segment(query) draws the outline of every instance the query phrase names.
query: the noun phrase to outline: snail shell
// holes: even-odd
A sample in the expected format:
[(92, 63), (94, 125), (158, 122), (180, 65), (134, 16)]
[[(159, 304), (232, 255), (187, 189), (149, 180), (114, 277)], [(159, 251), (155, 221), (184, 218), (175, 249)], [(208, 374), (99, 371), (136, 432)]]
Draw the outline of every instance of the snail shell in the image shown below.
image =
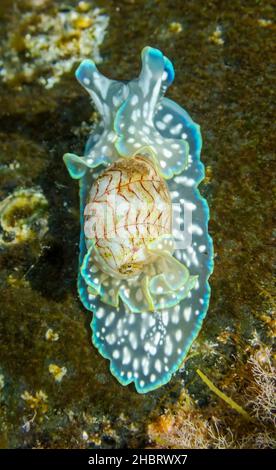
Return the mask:
[(104, 261), (101, 267), (104, 272), (115, 277), (122, 278), (133, 276), (143, 271), (144, 266), (153, 261), (154, 255), (149, 256), (146, 246), (161, 236), (171, 233), (172, 217), (172, 207), (171, 200), (167, 185), (158, 172), (152, 158), (137, 155), (129, 159), (121, 158), (103, 172), (92, 186), (88, 199), (85, 214), (85, 231), (88, 245), (90, 240), (94, 239), (100, 259)]

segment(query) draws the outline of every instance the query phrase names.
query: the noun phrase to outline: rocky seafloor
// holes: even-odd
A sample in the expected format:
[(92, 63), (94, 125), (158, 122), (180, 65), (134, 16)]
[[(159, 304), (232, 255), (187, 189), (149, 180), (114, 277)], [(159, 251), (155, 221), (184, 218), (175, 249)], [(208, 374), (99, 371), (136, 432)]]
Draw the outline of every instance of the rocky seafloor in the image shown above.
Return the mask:
[[(273, 254), (272, 228), (273, 172), (273, 33), (273, 2), (256, 0), (241, 1), (189, 0), (60, 1), (54, 0), (2, 0), (0, 6), (0, 358), (0, 448), (15, 448), (214, 447), (275, 447), (275, 374), (273, 346), (275, 331), (272, 264)], [(206, 166), (206, 177), (199, 187), (209, 203), (211, 214), (210, 229), (215, 249), (215, 269), (210, 281), (212, 293), (209, 311), (201, 331), (188, 356), (185, 365), (166, 386), (145, 395), (139, 395), (132, 386), (122, 387), (109, 372), (108, 363), (91, 344), (90, 315), (82, 306), (77, 296), (76, 279), (78, 266), (79, 202), (77, 185), (70, 179), (61, 156), (67, 151), (81, 153), (90, 127), (97, 118), (86, 94), (75, 80), (73, 71), (82, 58), (91, 56), (100, 63), (100, 70), (111, 78), (128, 79), (135, 77), (140, 67), (140, 51), (146, 45), (160, 48), (175, 64), (176, 78), (167, 95), (185, 107), (195, 121), (200, 124), (203, 137), (202, 159)], [(199, 368), (224, 395), (213, 391), (197, 372)]]

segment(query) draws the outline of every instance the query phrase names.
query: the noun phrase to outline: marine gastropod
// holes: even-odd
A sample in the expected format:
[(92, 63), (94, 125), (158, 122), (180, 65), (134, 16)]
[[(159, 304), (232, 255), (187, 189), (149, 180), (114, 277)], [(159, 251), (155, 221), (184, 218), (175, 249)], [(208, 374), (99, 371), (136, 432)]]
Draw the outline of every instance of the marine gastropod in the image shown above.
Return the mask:
[(80, 207), (81, 225), (78, 288), (80, 297), (85, 307), (93, 312), (92, 328), (93, 342), (103, 356), (109, 359), (111, 372), (124, 385), (134, 382), (138, 392), (145, 393), (166, 383), (180, 366), (199, 330), (207, 311), (210, 293), (208, 279), (213, 267), (213, 247), (208, 231), (209, 208), (196, 187), (204, 176), (204, 168), (200, 160), (201, 140), (199, 127), (179, 105), (163, 96), (174, 77), (173, 65), (159, 50), (148, 47), (142, 51), (142, 69), (139, 77), (126, 83), (105, 78), (97, 69), (93, 61), (83, 60), (76, 73), (77, 78), (90, 95), (102, 119), (89, 137), (83, 156), (67, 153), (63, 158), (71, 176), (80, 181)]

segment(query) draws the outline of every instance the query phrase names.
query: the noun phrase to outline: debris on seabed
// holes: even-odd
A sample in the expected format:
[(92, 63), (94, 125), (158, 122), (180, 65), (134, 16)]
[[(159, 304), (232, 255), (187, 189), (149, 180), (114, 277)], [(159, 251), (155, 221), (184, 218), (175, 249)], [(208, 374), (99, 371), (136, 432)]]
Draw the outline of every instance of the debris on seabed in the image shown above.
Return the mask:
[(55, 332), (54, 332), (52, 328), (50, 328), (46, 331), (45, 335), (45, 339), (48, 341), (50, 341), (54, 342), (58, 341), (59, 337), (59, 334)]
[(197, 373), (203, 381), (217, 396), (223, 400), (233, 409), (243, 416), (246, 420), (251, 421), (252, 421), (252, 419), (250, 415), (239, 405), (233, 400), (215, 386), (207, 377), (203, 372), (198, 369), (196, 371)]
[(48, 231), (48, 203), (45, 197), (39, 189), (19, 189), (0, 202), (0, 227), (3, 231), (0, 235), (0, 244), (13, 244), (23, 242), (37, 236), (40, 238)]
[(48, 408), (47, 402), (48, 398), (46, 393), (41, 390), (37, 391), (34, 395), (30, 394), (27, 390), (21, 395), (21, 397), (27, 404), (29, 408), (36, 411), (36, 412), (40, 411), (43, 414), (47, 412)]
[(87, 441), (89, 436), (88, 435), (88, 434), (85, 430), (84, 432), (83, 430), (82, 435), (83, 440)]
[(4, 388), (5, 384), (4, 378), (3, 374), (0, 374), (0, 391)]
[(67, 372), (67, 368), (65, 367), (59, 367), (58, 365), (51, 363), (49, 366), (49, 370), (50, 374), (52, 374), (56, 382), (60, 383)]
[(11, 22), (7, 36), (0, 47), (0, 76), (4, 82), (20, 87), (21, 83), (29, 83), (36, 81), (48, 89), (52, 88), (59, 81), (63, 74), (70, 71), (74, 65), (84, 58), (92, 58), (97, 62), (101, 61), (99, 46), (103, 41), (109, 21), (108, 15), (102, 13), (101, 9), (92, 7), (91, 3), (80, 1), (76, 7), (52, 6), (43, 11), (37, 11), (33, 9), (20, 15), (20, 18), (14, 18), (15, 25)]
[(208, 38), (210, 42), (212, 42), (217, 45), (224, 45), (224, 40), (222, 36), (222, 30), (220, 26), (217, 26), (214, 32)]
[(169, 29), (168, 27), (169, 32), (176, 34), (179, 34), (183, 29), (181, 23), (177, 22), (171, 22), (169, 25)]
[(268, 19), (261, 18), (259, 19), (258, 20), (258, 24), (262, 27), (268, 27), (272, 25), (273, 24), (272, 20)]
[(30, 394), (27, 390), (20, 396), (26, 403), (29, 409), (33, 411), (33, 416), (29, 419), (24, 418), (24, 423), (22, 429), (26, 432), (30, 432), (31, 426), (34, 422), (37, 416), (39, 420), (43, 420), (43, 416), (48, 410), (48, 406), (47, 402), (48, 398), (46, 393), (41, 390), (37, 391), (34, 395)]
[[(199, 407), (184, 388), (177, 403), (158, 417), (153, 419), (148, 426), (148, 437), (152, 448), (216, 448), (220, 449), (231, 448), (252, 448), (256, 449), (263, 448), (276, 448), (276, 438), (275, 427), (276, 423), (275, 410), (276, 406), (275, 399), (275, 367), (273, 362), (271, 349), (264, 346), (260, 350), (249, 356), (246, 364), (239, 368), (238, 373), (240, 380), (245, 388), (243, 398), (243, 403), (249, 410), (250, 414), (243, 408), (222, 392), (198, 369), (197, 373), (210, 389), (233, 409), (239, 413), (231, 413), (227, 410), (222, 408), (215, 408), (211, 402), (206, 408)], [(236, 381), (236, 375), (232, 378)]]

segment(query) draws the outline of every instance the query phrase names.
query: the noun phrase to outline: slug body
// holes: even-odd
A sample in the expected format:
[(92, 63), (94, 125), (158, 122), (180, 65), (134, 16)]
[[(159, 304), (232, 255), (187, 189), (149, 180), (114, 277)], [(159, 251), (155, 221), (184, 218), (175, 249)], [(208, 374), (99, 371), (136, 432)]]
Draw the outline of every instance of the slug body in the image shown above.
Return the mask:
[(111, 372), (124, 385), (134, 382), (137, 392), (146, 393), (168, 382), (173, 374), (180, 366), (199, 331), (208, 307), (210, 292), (208, 278), (213, 268), (213, 247), (208, 232), (209, 211), (206, 201), (200, 196), (197, 186), (204, 176), (204, 168), (200, 161), (201, 139), (199, 128), (182, 108), (163, 95), (175, 77), (172, 63), (158, 50), (147, 47), (142, 51), (142, 69), (138, 78), (126, 83), (110, 80), (101, 75), (92, 61), (83, 60), (76, 73), (77, 78), (91, 96), (102, 120), (90, 135), (83, 156), (65, 153), (64, 160), (71, 176), (80, 181), (80, 207), (81, 225), (78, 288), (81, 300), (86, 308), (93, 312), (92, 328), (94, 344), (105, 358), (109, 359)]

